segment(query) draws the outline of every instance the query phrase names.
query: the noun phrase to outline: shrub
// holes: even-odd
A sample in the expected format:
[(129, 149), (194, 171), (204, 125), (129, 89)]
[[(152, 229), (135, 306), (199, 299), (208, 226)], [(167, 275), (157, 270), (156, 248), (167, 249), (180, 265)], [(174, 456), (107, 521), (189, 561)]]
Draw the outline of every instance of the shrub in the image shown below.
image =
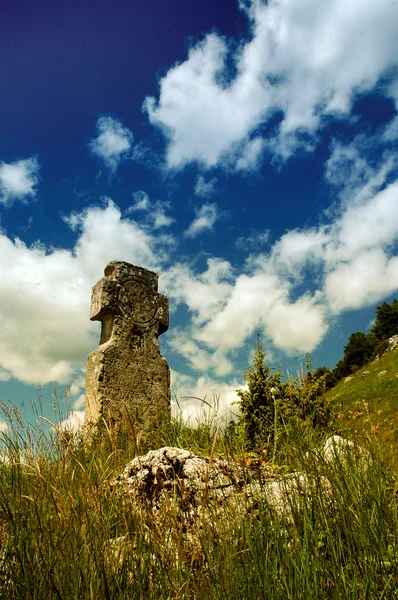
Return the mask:
[(306, 373), (301, 375), (294, 379), (290, 377), (283, 382), (280, 368), (276, 371), (267, 365), (265, 359), (265, 354), (262, 347), (260, 335), (258, 335), (253, 365), (244, 372), (244, 379), (247, 383), (248, 390), (237, 390), (241, 412), (241, 424), (244, 429), (247, 448), (251, 450), (268, 447), (272, 444), (274, 457), (277, 439), (283, 436), (285, 440), (293, 434), (301, 436), (304, 432), (330, 429), (335, 418), (329, 401), (324, 397), (325, 381), (327, 374), (317, 375), (311, 370), (311, 362), (309, 356), (306, 357)]

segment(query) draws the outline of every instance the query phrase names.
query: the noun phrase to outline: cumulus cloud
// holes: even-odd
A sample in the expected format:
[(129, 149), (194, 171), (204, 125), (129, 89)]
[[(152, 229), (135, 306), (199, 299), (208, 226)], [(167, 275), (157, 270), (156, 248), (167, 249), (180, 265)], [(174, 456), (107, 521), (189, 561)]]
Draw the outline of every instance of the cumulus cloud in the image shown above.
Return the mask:
[(17, 199), (26, 201), (29, 197), (33, 198), (36, 194), (36, 188), (39, 178), (39, 164), (36, 158), (30, 158), (10, 163), (0, 162), (0, 202), (6, 205), (10, 204)]
[(212, 203), (205, 203), (197, 210), (195, 218), (192, 222), (188, 228), (184, 233), (185, 237), (192, 238), (197, 237), (197, 236), (205, 231), (211, 231), (220, 215), (216, 204)]
[(275, 267), (278, 272), (289, 276), (297, 280), (301, 280), (304, 267), (310, 264), (317, 264), (321, 259), (324, 252), (325, 246), (330, 239), (325, 226), (317, 228), (310, 228), (303, 230), (291, 230), (280, 238), (274, 245), (272, 249), (272, 260)]
[(222, 308), (231, 292), (234, 278), (232, 267), (228, 261), (211, 257), (207, 262), (207, 269), (199, 274), (186, 263), (178, 263), (162, 273), (160, 280), (172, 302), (172, 307), (182, 303), (186, 304), (194, 316), (194, 326), (200, 326)]
[(0, 290), (0, 317), (3, 324), (0, 345), (0, 366), (3, 380), (11, 376), (26, 383), (57, 381), (62, 384), (75, 382), (79, 385), (73, 390), (76, 394), (82, 384), (81, 368), (85, 365), (87, 355), (97, 344), (97, 327), (88, 320), (91, 286), (103, 275), (103, 268), (110, 260), (124, 260), (152, 269), (159, 270), (163, 261), (168, 257), (160, 239), (155, 239), (132, 220), (123, 218), (120, 211), (110, 199), (104, 205), (91, 207), (83, 212), (74, 214), (65, 220), (79, 233), (75, 246), (72, 250), (53, 249), (40, 245), (27, 246), (20, 240), (11, 240), (4, 233), (0, 234), (0, 275), (2, 283)]
[(380, 248), (374, 248), (370, 250), (364, 250), (347, 262), (341, 262), (334, 268), (326, 278), (325, 287), (326, 296), (333, 312), (338, 313), (348, 309), (356, 309), (372, 305), (398, 289), (398, 256), (390, 257)]
[[(397, 162), (379, 141), (384, 137), (383, 129), (373, 138), (357, 138), (345, 146), (340, 143), (333, 143), (325, 174), (326, 180), (335, 192), (336, 202), (322, 217), (318, 225), (288, 231), (270, 247), (239, 242), (249, 253), (244, 268), (237, 272), (228, 261), (220, 259), (210, 259), (203, 273), (197, 273), (192, 266), (179, 263), (167, 272), (165, 283), (174, 304), (184, 303), (192, 313), (191, 323), (182, 336), (181, 354), (185, 354), (191, 367), (198, 369), (205, 366), (215, 374), (216, 355), (230, 361), (230, 352), (241, 348), (246, 340), (258, 329), (263, 331), (268, 342), (285, 353), (293, 355), (313, 351), (324, 337), (335, 316), (345, 311), (372, 305), (398, 290), (398, 182), (392, 179)], [(267, 242), (267, 232), (255, 232), (260, 241)], [(378, 149), (371, 156), (367, 150), (373, 146)], [(180, 352), (176, 343), (173, 351)]]
[(121, 163), (125, 160), (131, 157), (131, 152), (133, 144), (133, 133), (119, 120), (109, 116), (104, 116), (99, 118), (96, 125), (97, 137), (92, 140), (89, 145), (91, 151), (101, 159), (102, 159), (105, 165), (110, 171), (115, 172)]
[(167, 345), (176, 353), (184, 357), (190, 368), (197, 371), (210, 373), (211, 371), (216, 375), (222, 377), (232, 372), (233, 366), (231, 362), (223, 352), (221, 348), (216, 351), (209, 351), (207, 347), (202, 347), (198, 341), (194, 339), (197, 335), (197, 331), (192, 328), (187, 328), (183, 330), (177, 329), (169, 333)]
[(276, 303), (264, 314), (263, 319), (266, 332), (268, 336), (276, 347), (282, 350), (288, 354), (302, 354), (312, 351), (319, 343), (322, 340), (328, 329), (328, 325), (326, 321), (326, 312), (324, 307), (317, 303), (316, 299), (308, 296), (303, 296), (295, 302), (290, 302), (286, 299), (282, 299)]
[[(361, 158), (359, 172), (368, 171), (373, 185), (365, 180), (363, 186), (354, 191), (352, 178), (358, 179), (355, 174), (347, 180), (347, 185), (353, 195), (349, 204), (344, 201), (337, 216), (331, 223), (314, 228), (291, 231), (287, 233), (274, 245), (271, 256), (274, 267), (278, 273), (287, 273), (294, 279), (301, 281), (303, 272), (309, 267), (313, 267), (312, 275), (323, 294), (323, 303), (332, 313), (337, 314), (345, 310), (359, 308), (371, 305), (398, 289), (396, 245), (398, 241), (398, 181), (385, 185), (386, 165), (381, 165), (378, 172), (374, 169), (369, 169)], [(351, 151), (346, 158), (351, 165)], [(347, 192), (343, 189), (342, 196), (345, 200)], [(380, 189), (375, 189), (377, 181)], [(343, 172), (346, 165), (342, 164)]]
[[(312, 149), (325, 117), (347, 115), (356, 96), (373, 88), (383, 76), (386, 82), (394, 67), (398, 66), (398, 39), (396, 25), (398, 18), (398, 5), (388, 0), (333, 0), (304, 0), (298, 3), (287, 0), (250, 0), (240, 5), (247, 15), (250, 24), (251, 38), (237, 45), (230, 45), (227, 39), (213, 31), (191, 48), (185, 61), (172, 67), (160, 81), (158, 98), (147, 97), (143, 105), (151, 123), (162, 131), (167, 140), (167, 165), (171, 168), (180, 168), (193, 160), (207, 168), (224, 163), (239, 169), (254, 169), (265, 149), (285, 159), (298, 148)], [(379, 92), (395, 96), (395, 88), (387, 84)], [(265, 127), (266, 134), (257, 134), (260, 127)], [(233, 63), (235, 70), (231, 73), (227, 65)]]

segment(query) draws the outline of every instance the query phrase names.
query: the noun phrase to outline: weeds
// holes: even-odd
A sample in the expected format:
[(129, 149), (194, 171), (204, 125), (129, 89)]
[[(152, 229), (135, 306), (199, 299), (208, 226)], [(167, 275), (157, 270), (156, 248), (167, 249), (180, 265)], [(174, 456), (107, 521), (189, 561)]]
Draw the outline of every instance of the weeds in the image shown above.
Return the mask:
[(149, 505), (119, 495), (110, 482), (137, 453), (165, 445), (181, 446), (197, 453), (220, 455), (245, 464), (243, 445), (231, 427), (224, 427), (214, 412), (192, 428), (179, 415), (143, 436), (133, 432), (125, 439), (123, 448), (115, 446), (111, 438), (95, 448), (85, 448), (76, 436), (45, 426), (25, 427), (13, 407), (8, 407), (9, 430), (3, 434), (3, 460), (0, 466), (0, 599), (134, 599), (149, 598), (202, 600), (237, 599), (331, 599), (398, 599), (397, 533), (398, 529), (398, 492), (396, 479), (376, 448), (369, 448), (373, 453), (370, 466), (352, 459), (347, 462), (326, 463), (315, 449), (312, 438), (301, 439), (288, 433), (282, 438), (290, 442), (287, 450), (279, 439), (275, 460), (281, 464), (288, 457), (292, 468), (305, 473), (311, 481), (311, 492), (304, 490), (304, 503), (292, 494), (289, 511), (279, 512), (260, 494), (256, 508), (247, 512), (237, 505), (225, 505), (222, 518), (217, 511), (214, 517), (198, 523), (194, 532), (187, 531), (180, 522), (173, 498), (167, 503), (160, 521), (155, 519)]

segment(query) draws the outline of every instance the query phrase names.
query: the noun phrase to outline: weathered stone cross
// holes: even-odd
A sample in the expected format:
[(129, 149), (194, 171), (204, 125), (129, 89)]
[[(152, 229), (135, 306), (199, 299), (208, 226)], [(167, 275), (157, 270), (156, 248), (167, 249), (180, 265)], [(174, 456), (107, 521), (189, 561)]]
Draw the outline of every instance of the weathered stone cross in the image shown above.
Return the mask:
[(168, 363), (160, 354), (158, 336), (167, 331), (169, 322), (167, 297), (158, 293), (158, 277), (156, 273), (127, 263), (114, 261), (107, 265), (104, 272), (105, 276), (93, 287), (92, 293), (90, 319), (102, 321), (100, 347), (88, 356), (86, 378), (86, 407), (84, 429), (84, 439), (89, 442), (96, 440), (106, 429), (116, 435), (125, 429), (127, 422), (138, 430), (144, 429), (157, 422), (160, 416), (170, 416), (170, 380)]

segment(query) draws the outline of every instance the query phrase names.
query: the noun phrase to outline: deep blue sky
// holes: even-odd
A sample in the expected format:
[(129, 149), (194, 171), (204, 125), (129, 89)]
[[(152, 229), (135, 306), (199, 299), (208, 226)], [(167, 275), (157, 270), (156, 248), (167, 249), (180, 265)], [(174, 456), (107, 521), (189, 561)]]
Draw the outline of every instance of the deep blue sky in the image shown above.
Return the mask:
[[(377, 304), (395, 297), (398, 290), (398, 191), (396, 154), (398, 135), (398, 6), (386, 0), (270, 0), (249, 0), (240, 6), (234, 1), (69, 2), (36, 2), (3, 2), (0, 11), (0, 315), (3, 325), (0, 341), (0, 384), (3, 398), (20, 404), (35, 395), (34, 384), (44, 383), (44, 414), (51, 413), (51, 381), (61, 387), (71, 385), (76, 418), (82, 418), (85, 358), (98, 342), (98, 329), (87, 320), (91, 286), (101, 277), (106, 262), (117, 258), (157, 270), (162, 291), (169, 295), (171, 319), (170, 331), (161, 338), (162, 350), (172, 369), (175, 394), (190, 396), (220, 394), (223, 405), (229, 406), (252, 352), (256, 330), (260, 330), (271, 365), (280, 363), (293, 374), (308, 350), (315, 365), (335, 365), (351, 332), (368, 328)], [(194, 403), (186, 401), (187, 413)]]

